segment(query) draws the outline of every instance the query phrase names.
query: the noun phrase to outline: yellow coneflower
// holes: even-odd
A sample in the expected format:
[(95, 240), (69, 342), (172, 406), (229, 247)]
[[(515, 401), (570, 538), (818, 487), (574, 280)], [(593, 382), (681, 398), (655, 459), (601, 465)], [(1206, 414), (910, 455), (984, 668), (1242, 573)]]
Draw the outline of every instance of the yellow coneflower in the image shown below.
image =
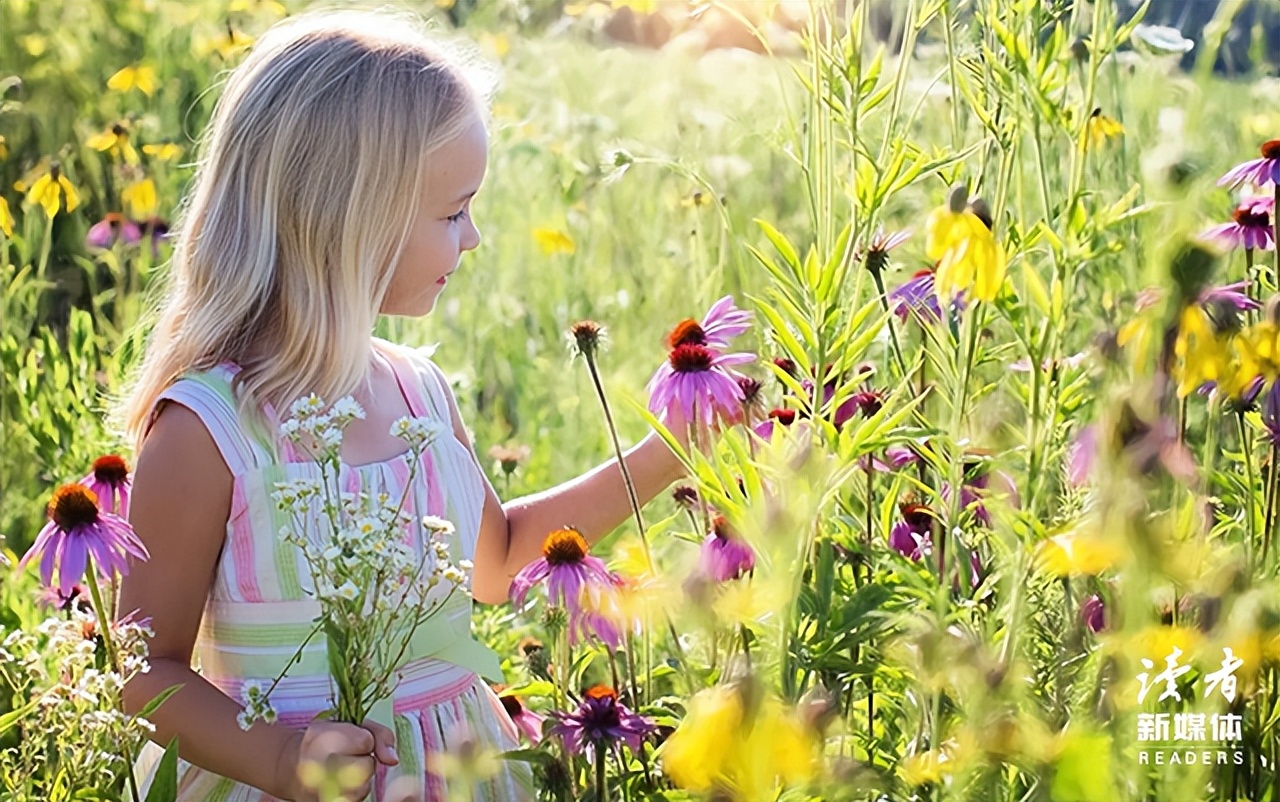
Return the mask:
[(120, 157), (128, 164), (135, 165), (139, 162), (137, 153), (129, 141), (130, 135), (126, 124), (119, 122), (112, 125), (109, 129), (89, 137), (86, 141), (86, 145), (100, 152), (107, 152)]
[(5, 159), (8, 155), (8, 150), (5, 137), (2, 135), (0, 135), (0, 159)]
[(130, 207), (132, 217), (136, 219), (143, 219), (153, 215), (158, 205), (158, 200), (155, 185), (151, 178), (143, 178), (124, 188), (121, 192), (121, 200)]
[(14, 228), (14, 220), (10, 211), (7, 201), (4, 197), (0, 196), (0, 229), (6, 237), (12, 237)]
[(1189, 305), (1181, 312), (1174, 349), (1175, 359), (1174, 374), (1178, 381), (1178, 395), (1183, 398), (1210, 381), (1217, 382), (1223, 374), (1226, 357), (1226, 339), (1219, 336), (1206, 312), (1196, 305)]
[(51, 220), (63, 206), (65, 199), (65, 211), (70, 214), (79, 204), (78, 194), (74, 186), (61, 172), (59, 163), (54, 162), (50, 167), (49, 171), (35, 181), (27, 195), (27, 202), (40, 205)]
[(1113, 567), (1122, 559), (1124, 552), (1119, 543), (1094, 534), (1084, 534), (1076, 532), (1052, 537), (1041, 542), (1036, 549), (1036, 564), (1041, 571), (1057, 577), (1097, 575)]
[(1095, 149), (1106, 143), (1107, 140), (1123, 136), (1124, 128), (1119, 122), (1102, 114), (1101, 108), (1095, 108), (1086, 122), (1087, 139), (1089, 146)]
[(544, 254), (550, 256), (560, 254), (571, 255), (576, 252), (576, 245), (569, 235), (556, 229), (542, 227), (533, 229), (532, 236)]
[(118, 71), (107, 80), (107, 87), (112, 90), (123, 93), (135, 88), (142, 92), (149, 97), (153, 95), (158, 85), (155, 71), (153, 67), (141, 64), (128, 66)]
[(148, 144), (142, 146), (143, 152), (153, 157), (159, 161), (169, 161), (178, 157), (181, 153), (181, 147), (173, 143), (159, 143), (157, 144)]
[(937, 295), (948, 303), (961, 293), (972, 290), (973, 300), (990, 302), (996, 298), (1003, 284), (1007, 265), (1006, 257), (1002, 247), (988, 226), (975, 212), (968, 200), (967, 189), (961, 184), (952, 189), (947, 205), (933, 210), (926, 221), (926, 253), (929, 259), (939, 260), (935, 275), (935, 288)]

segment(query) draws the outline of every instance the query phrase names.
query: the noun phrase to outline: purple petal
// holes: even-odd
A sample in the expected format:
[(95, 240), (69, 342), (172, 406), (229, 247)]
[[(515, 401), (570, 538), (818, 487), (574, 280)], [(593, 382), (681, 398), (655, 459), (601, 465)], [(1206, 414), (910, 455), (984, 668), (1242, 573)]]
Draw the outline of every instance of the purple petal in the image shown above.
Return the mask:
[(550, 573), (550, 567), (545, 558), (540, 558), (523, 567), (513, 579), (509, 592), (510, 598), (516, 607), (522, 606), (529, 591), (534, 585), (548, 577)]
[[(67, 535), (63, 540), (63, 546), (59, 564), (59, 589), (66, 592), (78, 581), (84, 577), (88, 553), (88, 540), (94, 536), (80, 531), (75, 531)], [(83, 530), (85, 526), (78, 529)]]

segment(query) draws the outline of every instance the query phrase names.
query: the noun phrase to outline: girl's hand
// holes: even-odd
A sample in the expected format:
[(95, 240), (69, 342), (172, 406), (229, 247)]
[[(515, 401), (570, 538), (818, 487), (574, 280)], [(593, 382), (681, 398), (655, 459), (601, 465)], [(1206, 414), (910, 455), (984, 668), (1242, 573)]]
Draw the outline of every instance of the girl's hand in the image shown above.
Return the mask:
[[(372, 791), (372, 781), (379, 763), (390, 766), (398, 764), (393, 730), (367, 719), (362, 726), (330, 721), (315, 721), (304, 731), (299, 731), (289, 740), (278, 764), (287, 775), (282, 777), (280, 787), (288, 789), (286, 798), (299, 802), (319, 802), (321, 788), (332, 783), (341, 783), (341, 799), (357, 802), (367, 797)], [(324, 799), (334, 799), (326, 793)]]

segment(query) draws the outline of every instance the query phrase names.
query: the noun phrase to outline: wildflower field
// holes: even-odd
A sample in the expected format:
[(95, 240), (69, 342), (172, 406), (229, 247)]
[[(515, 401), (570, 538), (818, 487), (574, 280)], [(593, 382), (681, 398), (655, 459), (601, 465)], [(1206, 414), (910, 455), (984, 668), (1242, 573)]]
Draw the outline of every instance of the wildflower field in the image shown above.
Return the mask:
[[(383, 319), (380, 337), (435, 348), (492, 482), (504, 501), (542, 490), (608, 459), (676, 407), (687, 413), (686, 479), (591, 549), (567, 520), (513, 587), (513, 603), (475, 608), (474, 633), (501, 657), (502, 700), (522, 733), (523, 749), (501, 755), (463, 748), (430, 762), (453, 800), (467, 800), (503, 759), (530, 764), (543, 800), (995, 800), (1280, 800), (1280, 332), (1276, 200), (1280, 193), (1280, 81), (1261, 68), (1229, 79), (1213, 73), (1216, 51), (1242, 3), (1224, 2), (1196, 44), (1108, 0), (937, 0), (787, 5), (796, 32), (781, 31), (782, 10), (767, 2), (457, 0), (398, 4), (469, 40), (502, 77), (491, 111), (489, 173), (472, 209), (485, 243), (465, 259), (435, 311), (423, 320)], [(174, 799), (170, 783), (138, 789), (126, 769), (147, 738), (147, 722), (122, 710), (121, 685), (146, 665), (146, 622), (112, 609), (117, 573), (144, 556), (126, 523), (131, 455), (106, 413), (135, 368), (187, 185), (222, 77), (272, 23), (309, 5), (269, 0), (3, 0), (0, 4), (0, 577), (0, 800)], [(669, 10), (757, 29), (777, 55), (704, 47), (626, 48), (608, 39), (610, 21)], [(246, 715), (272, 715), (256, 694)]]

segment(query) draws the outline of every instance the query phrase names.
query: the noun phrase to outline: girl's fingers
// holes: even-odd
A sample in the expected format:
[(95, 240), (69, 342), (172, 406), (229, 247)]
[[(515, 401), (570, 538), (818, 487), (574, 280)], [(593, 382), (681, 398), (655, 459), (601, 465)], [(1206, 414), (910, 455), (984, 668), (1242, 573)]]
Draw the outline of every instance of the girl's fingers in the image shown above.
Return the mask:
[(367, 730), (373, 734), (375, 744), (372, 751), (377, 760), (386, 765), (398, 765), (398, 756), (395, 750), (395, 735), (393, 731), (384, 725), (371, 720), (366, 720), (363, 725)]

